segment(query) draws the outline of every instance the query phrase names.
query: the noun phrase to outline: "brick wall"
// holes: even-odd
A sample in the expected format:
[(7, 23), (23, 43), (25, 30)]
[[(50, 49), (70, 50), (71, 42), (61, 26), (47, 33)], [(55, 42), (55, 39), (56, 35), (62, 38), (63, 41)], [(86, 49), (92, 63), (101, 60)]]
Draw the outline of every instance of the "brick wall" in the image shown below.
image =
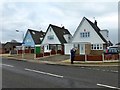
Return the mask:
[(50, 53), (49, 52), (45, 52), (44, 55), (45, 56), (50, 56)]
[(41, 52), (40, 54), (36, 54), (36, 58), (43, 57), (43, 54)]
[(102, 55), (103, 51), (104, 50), (91, 50), (90, 56), (91, 55)]
[(91, 44), (86, 44), (85, 47), (85, 52), (88, 56), (90, 54), (91, 50)]
[(57, 51), (53, 50), (51, 52), (52, 56), (54, 54), (56, 54), (56, 52)]

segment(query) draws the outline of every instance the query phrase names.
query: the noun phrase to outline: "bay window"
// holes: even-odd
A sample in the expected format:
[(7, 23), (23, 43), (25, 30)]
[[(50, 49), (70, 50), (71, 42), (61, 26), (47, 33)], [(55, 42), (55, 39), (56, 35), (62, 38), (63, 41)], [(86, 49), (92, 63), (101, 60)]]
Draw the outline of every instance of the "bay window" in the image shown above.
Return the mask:
[(103, 44), (92, 44), (91, 47), (92, 50), (103, 50)]

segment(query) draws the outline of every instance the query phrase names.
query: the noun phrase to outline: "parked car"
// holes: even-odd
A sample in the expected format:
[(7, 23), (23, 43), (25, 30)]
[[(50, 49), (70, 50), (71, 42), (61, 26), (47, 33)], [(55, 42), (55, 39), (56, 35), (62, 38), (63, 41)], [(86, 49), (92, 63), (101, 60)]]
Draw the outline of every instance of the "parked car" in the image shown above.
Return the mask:
[(120, 52), (119, 48), (115, 46), (112, 46), (107, 49), (103, 51), (105, 52), (103, 53), (108, 54), (116, 54), (120, 53)]

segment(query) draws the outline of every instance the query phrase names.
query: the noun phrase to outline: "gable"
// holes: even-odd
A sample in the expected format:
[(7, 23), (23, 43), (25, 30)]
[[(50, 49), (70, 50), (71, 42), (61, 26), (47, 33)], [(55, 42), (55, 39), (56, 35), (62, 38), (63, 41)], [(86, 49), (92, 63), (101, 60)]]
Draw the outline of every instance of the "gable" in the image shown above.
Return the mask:
[(49, 26), (45, 36), (42, 42), (42, 44), (61, 44), (53, 29), (51, 26)]
[[(79, 42), (77, 43), (82, 42), (90, 42), (91, 44), (100, 43), (105, 43), (94, 29), (90, 24), (84, 17), (77, 29), (74, 35), (73, 36), (72, 43)], [(91, 36), (87, 37), (82, 38), (80, 35), (80, 33), (85, 33), (88, 32), (91, 34), (89, 35)]]
[(31, 35), (29, 31), (27, 31), (26, 35), (23, 41), (24, 45), (25, 46), (29, 46), (34, 47), (35, 45), (35, 44)]

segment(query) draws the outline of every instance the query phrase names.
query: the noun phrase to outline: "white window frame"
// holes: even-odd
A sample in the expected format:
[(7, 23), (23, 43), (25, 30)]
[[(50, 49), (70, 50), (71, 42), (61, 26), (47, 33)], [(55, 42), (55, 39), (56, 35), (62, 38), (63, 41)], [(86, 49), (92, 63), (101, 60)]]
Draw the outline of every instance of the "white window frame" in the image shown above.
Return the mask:
[(92, 44), (91, 46), (91, 50), (103, 50), (103, 44)]
[(80, 37), (82, 38), (86, 38), (90, 37), (90, 32), (80, 32)]
[(62, 46), (60, 45), (58, 45), (58, 50), (62, 50)]
[[(50, 40), (54, 40), (54, 35), (51, 35), (47, 36), (47, 39)], [(52, 37), (52, 39), (49, 38)]]
[(32, 42), (31, 39), (27, 39), (26, 42)]

